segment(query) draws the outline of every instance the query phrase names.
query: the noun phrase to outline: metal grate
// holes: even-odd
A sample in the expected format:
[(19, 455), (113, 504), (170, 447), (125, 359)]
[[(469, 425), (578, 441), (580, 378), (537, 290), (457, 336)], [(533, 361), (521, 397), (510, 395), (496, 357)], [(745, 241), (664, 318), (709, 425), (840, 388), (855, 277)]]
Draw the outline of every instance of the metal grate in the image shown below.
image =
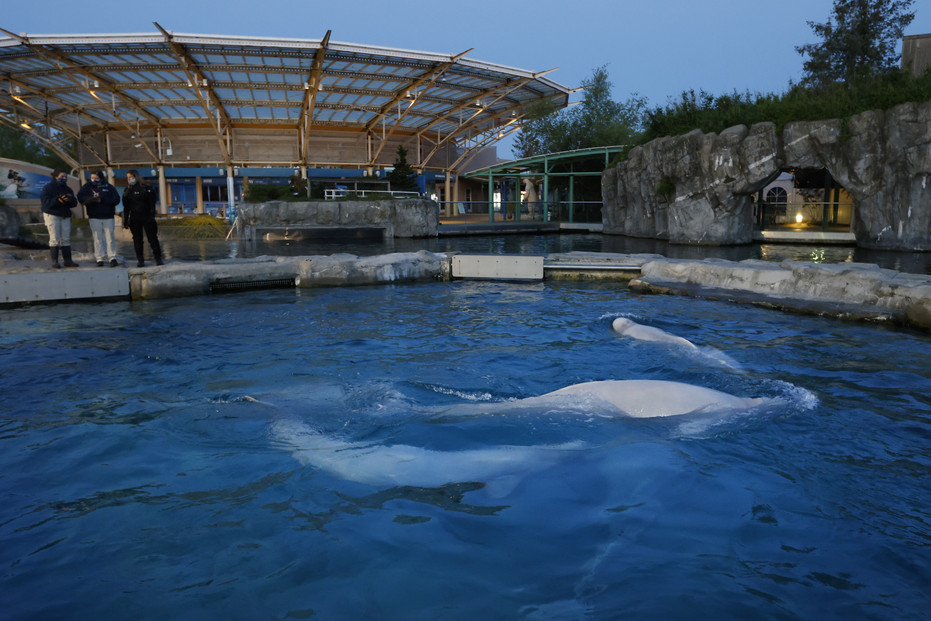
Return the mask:
[(221, 281), (210, 283), (210, 293), (223, 293), (244, 291), (251, 290), (282, 289), (295, 287), (295, 278), (279, 278), (277, 279), (243, 281)]

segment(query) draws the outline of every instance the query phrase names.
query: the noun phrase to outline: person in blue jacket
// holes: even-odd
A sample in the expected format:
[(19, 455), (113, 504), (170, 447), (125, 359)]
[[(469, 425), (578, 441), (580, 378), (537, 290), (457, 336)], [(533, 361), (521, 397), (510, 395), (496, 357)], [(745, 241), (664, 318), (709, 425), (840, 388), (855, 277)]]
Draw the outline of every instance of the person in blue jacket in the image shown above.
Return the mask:
[(152, 186), (140, 179), (138, 171), (134, 169), (127, 172), (127, 188), (123, 191), (122, 202), (124, 207), (123, 212), (123, 227), (131, 230), (138, 267), (144, 267), (143, 240), (143, 232), (148, 239), (157, 265), (163, 265), (162, 252), (157, 235), (156, 210), (156, 193)]
[(61, 251), (64, 267), (79, 267), (72, 259), (70, 240), (72, 208), (78, 204), (72, 189), (67, 184), (68, 179), (67, 174), (56, 168), (52, 174), (52, 180), (44, 186), (40, 195), (41, 209), (43, 213), (44, 221), (49, 233), (49, 244), (52, 263), (52, 268), (60, 268), (59, 257)]
[(115, 208), (121, 199), (115, 187), (106, 181), (101, 171), (95, 171), (90, 174), (90, 181), (80, 189), (77, 195), (77, 200), (85, 206), (93, 238), (96, 263), (98, 267), (104, 266), (104, 258), (109, 259), (109, 267), (117, 267), (118, 263), (115, 250), (114, 227)]

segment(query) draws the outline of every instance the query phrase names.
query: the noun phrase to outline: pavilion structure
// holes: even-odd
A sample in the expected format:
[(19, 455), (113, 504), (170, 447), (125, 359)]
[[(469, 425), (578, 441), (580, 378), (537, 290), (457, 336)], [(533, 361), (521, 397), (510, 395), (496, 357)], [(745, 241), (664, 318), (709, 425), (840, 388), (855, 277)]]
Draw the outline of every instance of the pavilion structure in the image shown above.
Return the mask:
[(422, 177), (444, 187), (447, 200), (454, 196), (458, 175), (476, 154), (518, 130), (535, 102), (549, 101), (557, 108), (568, 105), (571, 89), (548, 79), (550, 71), (532, 72), (472, 59), (467, 50), (452, 55), (334, 42), (328, 30), (321, 39), (282, 39), (173, 33), (155, 22), (155, 32), (136, 34), (29, 35), (0, 29), (0, 122), (20, 129), (59, 153), (79, 177), (90, 170), (104, 169), (113, 179), (136, 167), (145, 176), (159, 179), (160, 196), (171, 196), (165, 185), (173, 181), (193, 184), (199, 201), (203, 184), (225, 185), (224, 199), (232, 206), (243, 179), (299, 176), (303, 178), (383, 175), (394, 163), (399, 145), (407, 150), (409, 162)]

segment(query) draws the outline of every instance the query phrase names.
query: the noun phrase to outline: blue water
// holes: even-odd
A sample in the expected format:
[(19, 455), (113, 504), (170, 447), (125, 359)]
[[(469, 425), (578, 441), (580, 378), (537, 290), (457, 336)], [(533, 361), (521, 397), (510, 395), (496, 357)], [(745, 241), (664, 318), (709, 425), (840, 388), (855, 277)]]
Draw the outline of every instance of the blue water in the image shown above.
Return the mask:
[[(931, 607), (931, 363), (928, 335), (900, 329), (800, 316), (718, 302), (636, 294), (611, 283), (454, 283), (264, 292), (145, 302), (43, 306), (0, 311), (0, 617), (7, 619), (748, 619), (925, 619)], [(582, 405), (574, 409), (516, 408), (516, 401), (581, 381), (658, 378), (773, 400), (770, 407), (711, 415), (634, 419)], [(622, 315), (689, 339), (698, 349), (629, 340), (610, 331), (611, 320)], [(389, 465), (405, 451), (417, 459)]]

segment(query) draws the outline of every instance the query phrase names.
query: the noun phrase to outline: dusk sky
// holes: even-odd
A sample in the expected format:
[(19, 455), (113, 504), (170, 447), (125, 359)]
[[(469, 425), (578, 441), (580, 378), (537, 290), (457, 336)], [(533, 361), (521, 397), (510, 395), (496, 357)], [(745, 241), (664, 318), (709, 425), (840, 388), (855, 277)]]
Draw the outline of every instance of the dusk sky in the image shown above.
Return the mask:
[[(146, 3), (106, 2), (83, 3), (49, 0), (34, 5), (34, 11), (6, 11), (0, 27), (15, 33), (40, 34), (156, 32), (154, 20), (171, 32), (318, 39), (332, 29), (331, 41), (454, 54), (473, 48), (470, 58), (533, 71), (560, 68), (547, 76), (561, 84), (575, 88), (599, 66), (606, 65), (613, 84), (613, 98), (622, 101), (636, 93), (647, 98), (650, 106), (658, 106), (687, 89), (703, 89), (715, 95), (731, 91), (782, 92), (801, 77), (803, 60), (793, 48), (816, 40), (806, 21), (824, 22), (830, 17), (833, 0), (783, 0), (774, 3), (755, 0), (717, 0), (709, 3), (690, 0), (538, 0), (520, 3), (479, 0), (464, 2), (380, 1), (365, 0), (222, 2), (187, 0), (164, 0)], [(913, 4), (917, 16), (905, 34), (931, 34), (931, 6), (924, 0)]]

